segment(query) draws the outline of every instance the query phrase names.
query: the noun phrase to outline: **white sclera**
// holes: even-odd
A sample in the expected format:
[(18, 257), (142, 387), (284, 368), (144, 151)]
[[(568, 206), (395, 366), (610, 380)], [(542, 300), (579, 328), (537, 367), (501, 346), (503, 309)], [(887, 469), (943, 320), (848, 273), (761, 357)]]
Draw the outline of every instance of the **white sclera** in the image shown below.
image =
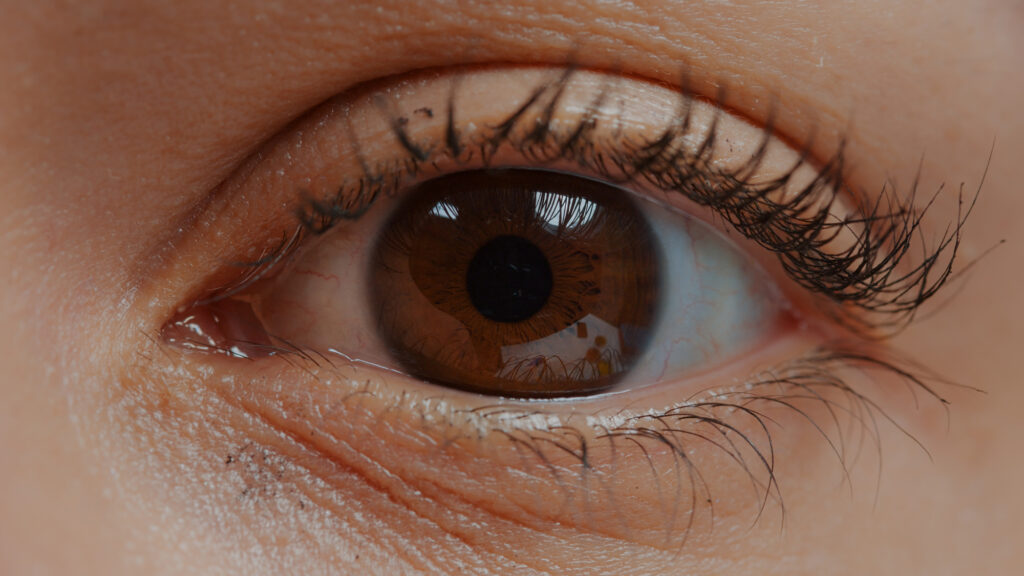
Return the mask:
[(662, 248), (662, 281), (659, 323), (649, 341), (647, 352), (623, 381), (629, 387), (668, 380), (716, 367), (748, 350), (764, 339), (774, 327), (783, 305), (778, 288), (763, 269), (722, 233), (695, 218), (671, 212), (653, 203), (642, 203), (642, 208)]

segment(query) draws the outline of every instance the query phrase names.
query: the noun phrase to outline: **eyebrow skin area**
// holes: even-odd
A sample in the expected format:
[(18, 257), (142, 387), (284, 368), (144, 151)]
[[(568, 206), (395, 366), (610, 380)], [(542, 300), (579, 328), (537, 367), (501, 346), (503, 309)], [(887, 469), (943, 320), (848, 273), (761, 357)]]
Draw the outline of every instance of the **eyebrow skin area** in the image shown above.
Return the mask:
[[(1014, 384), (1024, 327), (1020, 312), (1020, 152), (1024, 150), (1024, 86), (1019, 67), (1024, 48), (1024, 10), (1011, 0), (830, 2), (544, 1), (399, 0), (223, 3), (187, 0), (180, 2), (7, 3), (0, 26), (0, 270), (0, 348), (7, 373), (0, 385), (0, 573), (24, 574), (41, 566), (56, 573), (239, 573), (452, 572), (592, 573), (595, 565), (611, 573), (764, 574), (1002, 572), (1021, 556), (1012, 537), (1024, 500), (1012, 498), (1024, 468), (1014, 461), (1024, 389)], [(493, 486), (461, 491), (497, 477), (523, 494), (534, 485), (556, 493), (563, 485), (542, 466), (523, 473), (514, 438), (500, 458), (483, 442), (468, 442), (449, 459), (419, 460), (447, 430), (441, 422), (412, 426), (440, 403), (432, 396), (403, 395), (399, 377), (385, 375), (337, 403), (337, 389), (283, 362), (270, 370), (225, 358), (183, 359), (156, 343), (160, 327), (191, 294), (151, 280), (169, 268), (196, 231), (215, 237), (204, 218), (212, 206), (230, 205), (241, 216), (261, 213), (259, 202), (226, 186), (259, 162), (268, 146), (345, 91), (424, 71), (522, 64), (577, 68), (679, 87), (758, 127), (771, 122), (775, 137), (814, 158), (828, 159), (842, 146), (847, 181), (869, 199), (917, 188), (921, 205), (939, 191), (932, 234), (956, 219), (957, 191), (982, 194), (965, 232), (960, 263), (982, 263), (891, 344), (951, 383), (939, 392), (952, 406), (919, 399), (900, 382), (883, 391), (899, 405), (879, 436), (862, 438), (865, 464), (844, 469), (823, 437), (797, 434), (814, 427), (802, 421), (778, 436), (778, 477), (757, 488), (769, 504), (742, 524), (728, 495), (752, 492), (748, 476), (723, 474), (708, 502), (721, 514), (721, 532), (694, 531), (683, 546), (655, 538), (650, 519), (635, 511), (659, 508), (637, 478), (616, 476), (617, 488), (647, 505), (599, 510), (578, 525), (566, 521), (554, 498), (506, 499)], [(577, 467), (579, 455), (552, 444), (552, 467)], [(652, 476), (650, 457), (637, 450), (621, 462)], [(337, 379), (351, 383), (370, 374), (351, 369)], [(701, 455), (697, 459), (730, 465), (728, 454)], [(481, 433), (499, 435), (496, 418), (480, 426)], [(875, 442), (885, 446), (884, 466), (876, 461)], [(210, 250), (208, 262), (237, 261)], [(774, 499), (773, 484), (786, 496), (784, 510)], [(308, 386), (284, 395), (281, 382)]]

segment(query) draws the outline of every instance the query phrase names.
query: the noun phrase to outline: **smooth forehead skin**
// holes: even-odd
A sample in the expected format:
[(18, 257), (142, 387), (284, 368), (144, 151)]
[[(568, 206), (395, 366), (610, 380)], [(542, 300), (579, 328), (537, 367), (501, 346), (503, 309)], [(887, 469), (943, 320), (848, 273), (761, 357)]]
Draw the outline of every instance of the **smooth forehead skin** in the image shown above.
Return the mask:
[[(950, 391), (953, 403), (948, 434), (925, 438), (931, 457), (908, 441), (890, 442), (878, 495), (869, 487), (852, 497), (843, 485), (811, 486), (813, 474), (786, 487), (795, 497), (784, 529), (752, 532), (749, 555), (734, 548), (716, 557), (687, 549), (689, 566), (637, 563), (638, 572), (804, 574), (1010, 574), (1024, 564), (1020, 540), (1024, 390), (1018, 370), (1024, 334), (1024, 234), (1017, 218), (1024, 210), (1024, 5), (1013, 0), (806, 2), (572, 1), (454, 2), (421, 0), (302, 2), (5, 2), (0, 20), (0, 526), (0, 573), (41, 574), (370, 573), (389, 570), (380, 559), (393, 546), (386, 526), (331, 535), (329, 548), (303, 547), (303, 526), (279, 526), (273, 513), (243, 517), (270, 526), (254, 532), (203, 499), (224, 480), (216, 474), (182, 480), (205, 446), (170, 441), (123, 424), (132, 417), (103, 375), (111, 358), (121, 358), (136, 320), (130, 287), (195, 206), (265, 140), (318, 103), (356, 83), (416, 69), (474, 62), (578, 63), (671, 82), (686, 68), (697, 92), (713, 96), (716, 83), (727, 85), (733, 110), (761, 122), (775, 97), (781, 132), (797, 139), (818, 128), (816, 152), (827, 153), (845, 133), (850, 143), (851, 178), (865, 188), (877, 188), (887, 178), (909, 183), (920, 165), (923, 189), (977, 187), (993, 150), (980, 201), (968, 224), (963, 254), (968, 261), (1005, 239), (931, 316), (900, 336), (897, 344), (942, 376), (986, 390), (984, 394)], [(576, 544), (572, 567), (580, 573), (598, 573), (609, 553)], [(168, 407), (160, 416), (187, 432), (191, 416)]]

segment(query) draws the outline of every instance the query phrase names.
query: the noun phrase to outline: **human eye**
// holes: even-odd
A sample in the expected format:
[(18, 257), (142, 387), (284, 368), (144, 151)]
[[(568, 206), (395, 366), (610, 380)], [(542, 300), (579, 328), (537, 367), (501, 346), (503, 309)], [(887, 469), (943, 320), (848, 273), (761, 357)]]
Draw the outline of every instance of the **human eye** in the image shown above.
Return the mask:
[(573, 68), (484, 67), (421, 73), (371, 82), (333, 98), (272, 140), (223, 185), (160, 282), (183, 297), (166, 316), (161, 337), (171, 345), (174, 367), (213, 382), (218, 394), (318, 455), (304, 466), (323, 479), (334, 466), (352, 467), (415, 512), (466, 538), (493, 529), (514, 535), (517, 526), (540, 533), (574, 528), (592, 537), (637, 543), (673, 553), (699, 528), (743, 525), (763, 516), (782, 516), (778, 461), (800, 462), (789, 450), (820, 444), (848, 466), (852, 426), (868, 431), (897, 410), (895, 396), (939, 396), (884, 342), (948, 281), (966, 209), (943, 235), (922, 241), (921, 212), (890, 191), (871, 196), (845, 183), (842, 148), (823, 160), (772, 131), (727, 112), (724, 100), (696, 98), (687, 88)]

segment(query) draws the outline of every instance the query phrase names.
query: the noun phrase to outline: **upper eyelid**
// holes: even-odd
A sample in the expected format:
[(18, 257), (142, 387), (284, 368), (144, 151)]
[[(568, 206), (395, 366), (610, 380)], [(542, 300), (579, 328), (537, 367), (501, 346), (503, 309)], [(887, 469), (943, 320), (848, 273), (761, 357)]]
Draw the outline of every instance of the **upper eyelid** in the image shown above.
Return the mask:
[[(223, 257), (219, 262), (210, 261), (205, 265), (212, 269), (219, 269), (221, 278), (229, 278), (233, 275), (224, 269), (228, 263), (251, 262), (278, 258), (280, 246), (289, 245), (289, 240), (295, 232), (295, 226), (287, 223), (294, 208), (290, 207), (284, 212), (272, 208), (271, 214), (253, 214), (256, 203), (266, 203), (270, 206), (281, 206), (280, 189), (271, 192), (272, 196), (268, 198), (262, 193), (249, 190), (250, 181), (253, 175), (264, 173), (268, 170), (263, 164), (283, 156), (292, 157), (310, 153), (309, 142), (305, 141), (309, 132), (315, 132), (318, 124), (337, 123), (338, 118), (330, 119), (331, 114), (336, 117), (339, 113), (336, 103), (352, 97), (350, 91), (340, 95), (324, 106), (311, 112), (304, 121), (297, 121), (291, 129), (273, 139), (262, 151), (251, 158), (234, 177), (227, 181), (219, 199), (214, 199), (211, 207), (220, 208), (204, 215), (203, 220), (221, 219), (217, 212), (236, 212), (240, 210), (247, 213), (240, 215), (236, 214), (231, 220), (251, 222), (248, 229), (238, 231), (249, 239), (248, 251), (231, 258), (227, 263)], [(405, 132), (403, 125), (388, 107), (394, 105), (393, 100), (380, 98), (380, 82), (355, 89), (356, 93), (363, 91), (377, 94), (374, 106), (377, 110), (382, 128), (404, 151), (406, 155), (404, 162), (421, 163), (430, 161), (423, 156), (428, 153)], [(928, 270), (938, 261), (938, 254), (951, 248), (952, 254), (945, 254), (947, 267), (939, 281), (935, 281), (918, 292), (931, 296), (944, 281), (950, 272), (948, 266), (952, 261), (965, 215), (961, 215), (955, 223), (950, 234), (943, 238), (937, 250), (929, 257)], [(555, 75), (549, 72), (547, 82), (551, 83), (554, 76), (554, 83), (547, 86), (534, 85), (532, 95), (521, 103), (521, 109), (529, 109), (530, 100), (544, 104), (545, 100), (541, 96), (554, 86), (553, 93), (558, 94), (557, 82), (571, 79), (575, 72), (572, 68)], [(358, 170), (361, 174), (358, 185), (365, 188), (375, 185), (370, 180), (387, 175), (387, 170), (375, 172), (372, 163), (357, 144)], [(676, 88), (675, 92), (685, 106), (686, 114), (684, 122), (689, 122), (689, 112), (697, 99), (683, 89)], [(193, 292), (187, 297), (194, 301), (223, 291), (224, 282), (212, 293), (209, 288), (193, 287)], [(893, 324), (899, 327), (904, 319), (911, 318), (919, 302), (911, 301), (897, 310), (903, 317)], [(810, 145), (802, 147), (799, 154), (799, 162), (794, 163), (794, 170), (811, 162)], [(825, 188), (833, 185), (848, 192), (853, 189), (843, 187), (842, 179), (843, 173), (840, 166), (833, 174), (834, 181), (825, 183)], [(329, 211), (337, 206), (331, 206), (329, 194), (313, 192), (311, 197), (307, 192), (307, 197), (320, 198), (320, 206)], [(918, 223), (911, 218), (911, 225), (902, 230), (904, 243), (918, 228)], [(762, 127), (762, 145), (776, 136), (772, 126)], [(906, 214), (913, 215), (913, 211), (899, 203), (899, 199), (890, 195), (885, 198), (893, 203), (898, 210), (906, 210)], [(455, 78), (461, 78), (463, 74), (471, 74), (480, 67), (472, 69), (458, 69), (447, 72)], [(556, 132), (541, 124), (541, 130), (532, 134), (541, 134), (541, 138), (533, 137), (537, 142)], [(281, 185), (288, 186), (288, 166), (277, 168), (277, 172), (284, 175)], [(731, 115), (721, 110), (722, 106), (716, 106), (714, 121)], [(913, 283), (904, 281), (905, 286), (897, 286), (894, 290), (903, 290), (904, 295), (911, 292)], [(310, 128), (300, 133), (298, 139), (304, 144), (296, 149), (296, 126)], [(450, 148), (450, 140), (446, 137), (438, 139), (439, 149)], [(452, 88), (449, 93), (456, 96), (456, 89), (462, 85), (461, 81), (454, 81), (449, 84)], [(804, 287), (814, 288), (815, 278), (805, 278)], [(384, 80), (384, 86), (401, 87), (400, 83), (393, 80)], [(832, 157), (831, 162), (841, 164), (842, 156), (841, 151)], [(353, 137), (350, 119), (346, 117), (349, 129), (348, 139)], [(312, 153), (319, 152), (319, 147), (314, 138)], [(291, 184), (292, 190), (304, 188), (302, 184)], [(268, 226), (276, 231), (270, 236), (265, 232)], [(879, 253), (876, 245), (871, 257), (876, 258)], [(457, 100), (456, 105), (457, 112), (464, 107)], [(868, 304), (867, 308), (874, 307), (875, 303), (865, 300)], [(236, 270), (234, 282), (237, 286), (237, 276), (242, 276)], [(458, 121), (466, 122), (464, 115)], [(339, 183), (335, 181), (334, 187), (341, 187)], [(882, 253), (882, 258), (888, 258), (888, 254)], [(179, 306), (189, 302), (178, 301)], [(252, 232), (262, 230), (262, 235)], [(668, 125), (664, 133), (672, 128)], [(532, 136), (528, 132), (526, 141)], [(649, 142), (654, 142), (657, 138), (652, 138)], [(306, 204), (306, 209), (310, 206), (316, 204)], [(911, 275), (904, 278), (915, 279)], [(756, 160), (749, 164), (756, 165)], [(714, 130), (710, 132), (714, 137)]]
[[(772, 200), (782, 191), (792, 188), (792, 176), (811, 163), (812, 140), (800, 147), (799, 156), (788, 169), (776, 172), (778, 185), (761, 183), (748, 195), (749, 177), (756, 176), (776, 135), (771, 113), (755, 150), (736, 167), (699, 172), (692, 179), (714, 178), (718, 181), (701, 186), (687, 198), (714, 209), (747, 237), (778, 254), (786, 268), (800, 285), (867, 313), (879, 312), (893, 319), (865, 322), (852, 315), (843, 318), (859, 331), (882, 324), (897, 330), (910, 321), (919, 304), (936, 292), (949, 275), (965, 213), (959, 216), (952, 233), (940, 238), (921, 263), (906, 265), (906, 255), (920, 224), (912, 207), (884, 189), (876, 202), (846, 185), (842, 145), (826, 162), (820, 162), (815, 177), (799, 191), (807, 197), (791, 204)], [(433, 142), (418, 142), (410, 130), (409, 109), (402, 115), (390, 93), (373, 92), (374, 104), (395, 143), (405, 152), (408, 172), (416, 172), (421, 164), (434, 161), (432, 154), (458, 156), (462, 150), (477, 148), (481, 157), (507, 144), (535, 161), (568, 160), (595, 170), (599, 176), (631, 185), (641, 180), (679, 179), (675, 166), (686, 147), (678, 143), (688, 137), (696, 99), (683, 88), (678, 90), (681, 111), (676, 121), (646, 140), (634, 140), (611, 152), (619, 154), (618, 164), (611, 172), (606, 165), (596, 166), (593, 157), (567, 150), (578, 142), (610, 88), (603, 88), (589, 101), (577, 124), (557, 129), (551, 123), (577, 70), (568, 67), (553, 80), (539, 82), (511, 112), (475, 139), (452, 146), (453, 112), (459, 76), (455, 76), (445, 108), (445, 136)], [(303, 224), (316, 233), (332, 227), (337, 220), (358, 218), (380, 194), (391, 191), (381, 179), (396, 171), (392, 166), (374, 172), (361, 153), (358, 135), (350, 134), (364, 175), (355, 186), (341, 186), (333, 199), (315, 195), (306, 201)], [(681, 162), (711, 166), (718, 161), (717, 123), (726, 115), (718, 101), (712, 121), (693, 153)], [(768, 209), (764, 221), (751, 221), (737, 203), (748, 203), (754, 197)], [(804, 241), (811, 246), (812, 262), (825, 260), (826, 264), (805, 273), (801, 271), (807, 249), (793, 244)], [(838, 200), (866, 210), (859, 215), (847, 207), (848, 216), (834, 217), (832, 210)], [(623, 149), (641, 158), (635, 166), (622, 166)], [(844, 233), (849, 245), (836, 249), (834, 237)], [(733, 198), (716, 197), (720, 190), (732, 187)], [(815, 212), (814, 205), (824, 197), (829, 206)], [(824, 223), (814, 220), (828, 215), (833, 221)], [(927, 273), (937, 271), (938, 278), (926, 279)]]

